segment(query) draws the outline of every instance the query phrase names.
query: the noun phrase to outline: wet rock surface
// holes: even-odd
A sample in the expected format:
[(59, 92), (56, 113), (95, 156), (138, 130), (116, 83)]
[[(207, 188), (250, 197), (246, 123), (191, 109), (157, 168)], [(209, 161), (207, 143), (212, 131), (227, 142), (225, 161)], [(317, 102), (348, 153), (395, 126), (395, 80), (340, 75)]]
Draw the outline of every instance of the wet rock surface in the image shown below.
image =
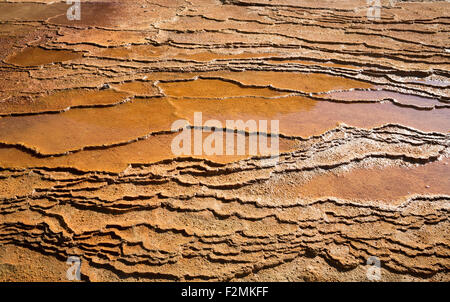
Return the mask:
[[(133, 1), (81, 1), (81, 20), (67, 20), (65, 1), (0, 1), (0, 281), (66, 281), (67, 257), (75, 255), (82, 259), (81, 276), (85, 281), (241, 281), (366, 281), (366, 261), (373, 255), (381, 260), (382, 281), (449, 281), (450, 141), (450, 54), (448, 1), (382, 1), (381, 20), (368, 20), (366, 1), (222, 0), (141, 0)], [(177, 133), (171, 132), (171, 123), (183, 118), (193, 127), (195, 112), (202, 112), (204, 120), (216, 120), (225, 125), (225, 120), (280, 120), (280, 156), (276, 162), (267, 164), (263, 155), (174, 155), (170, 145)], [(222, 128), (223, 132), (248, 140), (255, 134), (241, 128)]]

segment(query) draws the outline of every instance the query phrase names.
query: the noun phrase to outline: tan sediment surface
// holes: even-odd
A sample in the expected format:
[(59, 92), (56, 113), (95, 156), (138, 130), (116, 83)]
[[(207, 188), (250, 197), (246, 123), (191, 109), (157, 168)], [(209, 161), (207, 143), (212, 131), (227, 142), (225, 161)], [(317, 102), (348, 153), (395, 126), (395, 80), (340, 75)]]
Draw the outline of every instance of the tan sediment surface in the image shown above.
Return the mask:
[[(367, 1), (303, 0), (81, 1), (81, 21), (66, 19), (66, 1), (0, 1), (0, 281), (66, 281), (67, 257), (76, 255), (82, 259), (81, 276), (86, 281), (366, 281), (367, 259), (373, 255), (381, 260), (382, 281), (450, 281), (450, 241), (449, 226), (450, 196), (450, 43), (448, 39), (448, 1), (384, 2), (380, 20), (367, 20)], [(170, 145), (181, 130), (171, 131), (173, 122), (182, 119), (195, 128), (190, 136), (208, 128), (195, 125), (194, 114), (201, 111), (203, 121), (216, 120), (223, 125), (221, 132), (246, 141), (245, 155), (174, 155)], [(274, 163), (260, 153), (249, 154), (249, 140), (257, 134), (270, 135), (271, 129), (254, 134), (246, 128), (226, 128), (226, 120), (279, 120), (280, 155)]]

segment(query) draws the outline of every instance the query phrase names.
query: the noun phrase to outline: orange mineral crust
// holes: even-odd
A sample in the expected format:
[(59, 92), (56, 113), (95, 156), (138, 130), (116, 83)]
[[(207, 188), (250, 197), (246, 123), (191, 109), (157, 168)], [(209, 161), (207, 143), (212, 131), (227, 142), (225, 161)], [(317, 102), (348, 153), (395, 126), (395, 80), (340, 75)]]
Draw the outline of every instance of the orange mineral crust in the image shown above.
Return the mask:
[(81, 1), (80, 14), (64, 1), (38, 0), (0, 1), (0, 281), (68, 281), (67, 260), (74, 256), (81, 261), (80, 281), (368, 281), (366, 261), (373, 256), (381, 262), (380, 281), (450, 281), (450, 68), (447, 13), (450, 3), (443, 1), (382, 1), (380, 14), (369, 15), (367, 1), (307, 0), (191, 0)]

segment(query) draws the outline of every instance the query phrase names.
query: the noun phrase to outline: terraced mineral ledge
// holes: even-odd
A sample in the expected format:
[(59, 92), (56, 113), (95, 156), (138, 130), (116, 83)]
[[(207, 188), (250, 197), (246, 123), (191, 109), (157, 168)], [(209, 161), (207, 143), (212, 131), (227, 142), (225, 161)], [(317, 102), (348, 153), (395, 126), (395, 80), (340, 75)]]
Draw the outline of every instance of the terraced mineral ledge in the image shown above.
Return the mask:
[[(375, 255), (381, 262), (382, 281), (450, 281), (450, 78), (449, 1), (382, 1), (381, 20), (368, 20), (366, 0), (188, 0), (81, 1), (81, 20), (68, 20), (66, 1), (4, 1), (0, 1), (0, 281), (66, 281), (67, 257), (80, 256), (82, 281), (367, 281), (367, 259)], [(181, 129), (170, 130), (173, 123), (181, 118), (194, 128), (193, 137), (207, 127), (195, 125), (194, 116), (200, 111), (204, 120), (217, 120), (224, 126), (221, 131), (248, 142), (255, 135), (275, 135), (270, 128), (255, 134), (242, 127), (226, 128), (226, 120), (279, 120), (279, 158), (275, 164), (266, 164), (264, 154), (224, 155), (174, 155), (170, 145)]]

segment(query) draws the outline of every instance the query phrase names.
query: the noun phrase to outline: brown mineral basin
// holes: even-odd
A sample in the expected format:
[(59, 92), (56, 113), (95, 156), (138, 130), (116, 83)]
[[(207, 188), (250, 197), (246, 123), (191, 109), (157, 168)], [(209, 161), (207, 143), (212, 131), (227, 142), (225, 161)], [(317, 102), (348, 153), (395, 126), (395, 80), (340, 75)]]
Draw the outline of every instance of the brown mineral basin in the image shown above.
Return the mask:
[(109, 58), (128, 59), (143, 59), (159, 57), (168, 49), (164, 46), (159, 47), (150, 45), (132, 45), (127, 47), (119, 47), (103, 49), (104, 48), (98, 49), (92, 52), (92, 55)]
[(65, 110), (72, 107), (85, 106), (108, 105), (116, 104), (124, 100), (131, 95), (124, 92), (120, 92), (110, 89), (101, 90), (75, 89), (73, 90), (64, 90), (45, 96), (43, 96), (31, 101), (28, 99), (23, 98), (21, 102), (8, 102), (0, 103), (0, 115), (35, 113), (53, 111), (55, 112)]
[(282, 89), (289, 89), (304, 92), (326, 92), (332, 90), (344, 90), (354, 88), (370, 88), (374, 85), (364, 82), (331, 75), (315, 73), (282, 72), (268, 71), (270, 72), (257, 71), (235, 72), (213, 72), (209, 74), (233, 80), (246, 85), (270, 86)]
[[(86, 150), (62, 156), (40, 158), (11, 147), (0, 147), (0, 167), (5, 168), (26, 168), (39, 167), (58, 168), (60, 167), (73, 168), (83, 171), (102, 171), (119, 173), (126, 169), (130, 163), (153, 163), (178, 157), (206, 159), (212, 161), (223, 164), (233, 162), (254, 156), (248, 154), (248, 136), (246, 139), (246, 155), (225, 155), (221, 156), (213, 155), (209, 156), (204, 154), (200, 155), (185, 155), (175, 156), (171, 149), (172, 142), (178, 133), (171, 133), (151, 136), (146, 139), (124, 145), (93, 150)], [(286, 152), (293, 151), (298, 143), (294, 140), (280, 139), (279, 146), (280, 152)], [(204, 133), (202, 138), (204, 138), (211, 133)], [(235, 139), (242, 134), (235, 134)], [(194, 142), (193, 137), (192, 140), (192, 149)], [(268, 141), (270, 144), (270, 137)]]
[(27, 47), (19, 53), (7, 59), (6, 62), (14, 65), (26, 67), (43, 65), (51, 63), (67, 61), (77, 59), (82, 57), (83, 54), (67, 50), (52, 50), (46, 49), (39, 47)]
[(321, 101), (315, 101), (307, 98), (295, 96), (275, 99), (243, 98), (237, 98), (222, 100), (179, 99), (170, 101), (176, 109), (177, 116), (183, 114), (189, 122), (193, 124), (194, 112), (202, 112), (203, 122), (214, 118), (225, 124), (226, 120), (279, 120), (280, 133), (288, 135), (307, 137), (320, 134), (336, 127), (342, 122), (350, 126), (361, 127), (368, 129), (390, 123), (408, 126), (424, 131), (433, 131), (448, 132), (450, 125), (450, 109), (444, 109), (428, 111), (399, 107), (389, 103), (374, 103), (364, 104), (358, 103), (352, 104)]
[(58, 154), (73, 150), (77, 150), (89, 146), (99, 146), (125, 142), (129, 141), (156, 131), (170, 131), (172, 122), (179, 119), (174, 113), (174, 108), (164, 99), (142, 99), (115, 106), (104, 108), (87, 108), (71, 110), (58, 114), (45, 114), (32, 116), (6, 117), (0, 119), (0, 142), (25, 145), (43, 154)]
[(0, 119), (0, 142), (12, 144), (22, 144), (44, 154), (56, 154), (78, 149), (88, 146), (98, 146), (129, 141), (152, 132), (161, 131), (169, 131), (173, 122), (179, 119), (187, 119), (192, 125), (195, 112), (203, 112), (203, 122), (214, 118), (226, 126), (226, 120), (279, 120), (281, 133), (289, 135), (307, 137), (320, 134), (335, 127), (340, 123), (358, 127), (371, 128), (390, 123), (400, 124), (424, 131), (448, 132), (450, 116), (447, 109), (424, 111), (399, 107), (390, 103), (346, 104), (321, 101), (320, 102), (301, 97), (289, 97), (276, 99), (237, 98), (224, 100), (166, 99), (151, 99), (139, 100), (108, 108), (92, 108), (71, 110), (60, 114), (16, 117), (7, 117)]
[[(65, 29), (61, 29), (59, 33), (62, 35), (57, 38), (56, 42), (61, 43), (74, 44), (81, 43), (85, 43), (93, 45), (99, 45), (105, 47), (115, 47), (125, 45), (142, 43), (147, 43), (146, 34), (141, 32), (131, 31), (109, 31), (105, 29), (79, 29), (67, 28)], [(147, 45), (139, 45), (140, 51)], [(98, 51), (104, 51), (108, 52), (103, 48)]]
[[(202, 119), (203, 123), (208, 120), (220, 120), (225, 127), (226, 120), (241, 120), (245, 122), (249, 120), (263, 120), (278, 119), (280, 116), (295, 113), (307, 112), (314, 109), (318, 102), (307, 98), (290, 97), (273, 99), (268, 99), (257, 97), (243, 97), (241, 98), (232, 98), (221, 100), (195, 99), (169, 99), (171, 103), (176, 109), (176, 113), (183, 116), (192, 124), (194, 123), (194, 113), (198, 112), (202, 112)], [(280, 128), (284, 121), (280, 118)]]
[[(91, 50), (91, 54), (97, 56), (102, 57), (124, 59), (141, 59), (139, 60), (158, 58), (172, 58), (188, 60), (200, 61), (204, 62), (216, 60), (226, 60), (249, 59), (257, 59), (261, 58), (281, 56), (281, 54), (273, 53), (256, 53), (246, 52), (234, 54), (218, 53), (209, 51), (193, 52), (174, 52), (177, 51), (165, 46), (143, 45), (131, 45), (105, 49), (97, 49)], [(97, 38), (95, 42), (100, 44)]]
[(208, 51), (203, 51), (205, 52), (200, 52), (189, 54), (184, 53), (180, 53), (174, 56), (175, 58), (189, 60), (202, 61), (225, 60), (250, 59), (260, 59), (264, 58), (280, 56), (282, 54), (272, 53), (255, 53), (245, 52), (237, 54), (226, 54), (216, 53)]
[[(288, 93), (275, 90), (278, 89), (285, 89), (302, 92), (313, 93), (327, 92), (332, 90), (365, 89), (374, 88), (372, 84), (336, 76), (331, 76), (326, 74), (310, 73), (286, 72), (260, 71), (230, 72), (226, 71), (214, 71), (200, 73), (196, 72), (176, 73), (170, 73), (166, 72), (145, 74), (149, 80), (162, 80), (157, 86), (169, 88), (178, 97), (183, 96), (183, 91), (186, 96), (193, 97), (192, 93), (188, 92), (191, 88), (196, 90), (197, 97), (208, 97), (205, 95), (199, 95), (198, 90), (211, 91), (209, 97), (221, 98), (234, 96), (229, 93), (223, 88), (231, 88), (231, 92), (237, 89), (243, 90), (237, 95), (249, 95), (251, 89), (255, 89), (255, 86), (265, 88), (275, 87), (274, 92), (280, 95)], [(181, 82), (171, 82), (171, 80), (189, 80), (183, 83)], [(216, 86), (213, 87), (201, 87), (207, 84)], [(255, 96), (261, 96), (261, 92), (258, 94), (251, 94)], [(177, 85), (180, 85), (177, 90)], [(245, 94), (243, 89), (246, 89)]]
[(450, 195), (450, 159), (443, 159), (445, 160), (411, 167), (390, 166), (382, 168), (355, 168), (348, 171), (337, 174), (326, 173), (317, 175), (305, 183), (300, 185), (290, 185), (282, 184), (280, 190), (290, 190), (302, 197), (314, 198), (333, 197), (344, 199), (363, 200), (379, 200), (394, 205), (394, 201), (401, 202), (407, 198), (415, 194), (422, 195)]
[(159, 83), (158, 86), (162, 88), (165, 94), (172, 97), (186, 97), (209, 98), (218, 98), (244, 96), (257, 96), (272, 97), (285, 95), (289, 94), (280, 92), (267, 88), (249, 88), (241, 87), (236, 84), (221, 80), (211, 79), (197, 79), (199, 80), (177, 82)]

